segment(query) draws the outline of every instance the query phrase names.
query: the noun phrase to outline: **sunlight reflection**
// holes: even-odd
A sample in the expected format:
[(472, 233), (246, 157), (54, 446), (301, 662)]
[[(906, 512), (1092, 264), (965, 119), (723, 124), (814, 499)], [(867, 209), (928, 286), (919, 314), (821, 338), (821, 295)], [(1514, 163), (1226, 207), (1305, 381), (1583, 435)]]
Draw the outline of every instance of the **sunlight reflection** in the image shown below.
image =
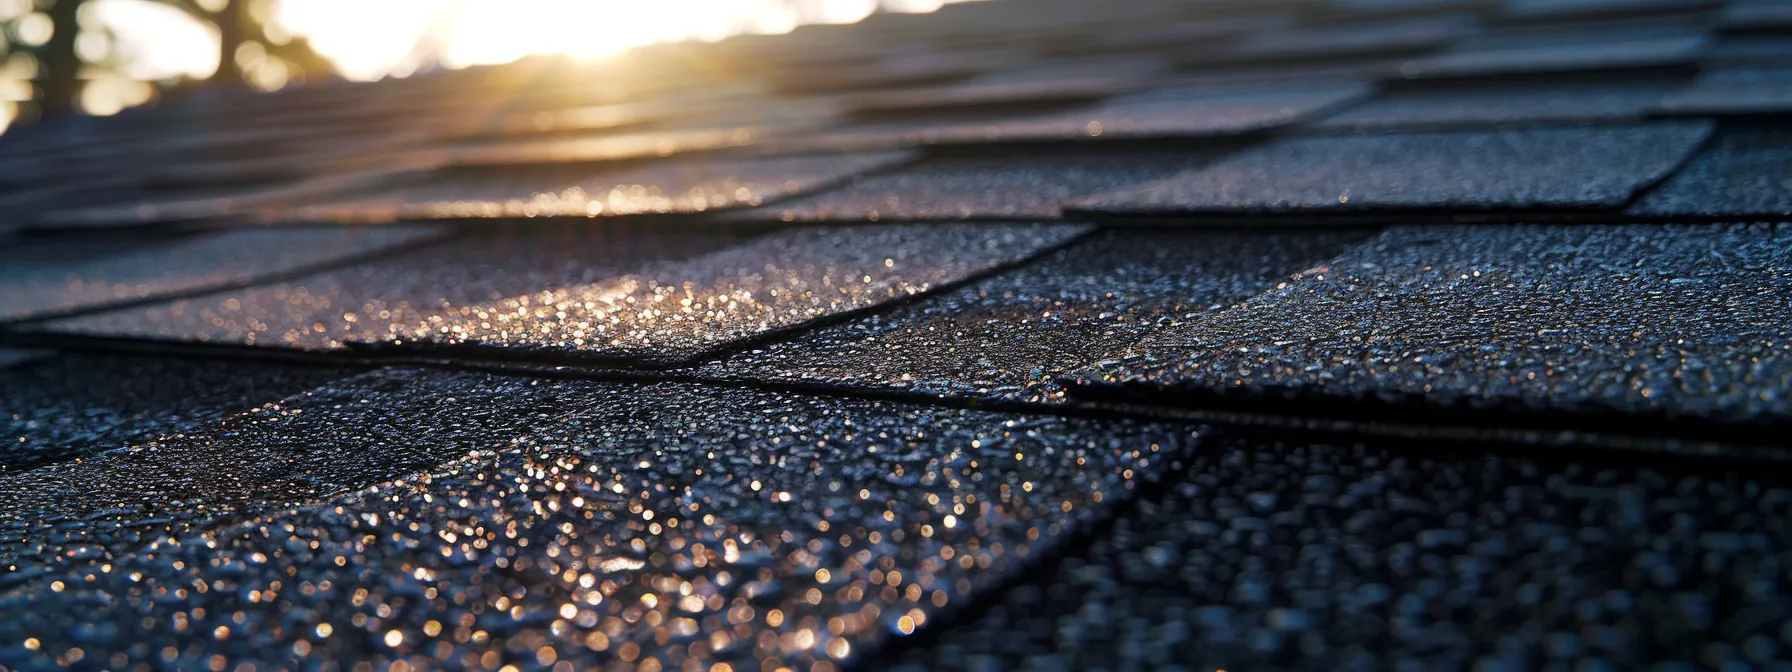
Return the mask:
[[(303, 36), (349, 80), (368, 81), (390, 76), (403, 77), (431, 67), (457, 68), (506, 63), (531, 55), (564, 54), (580, 58), (599, 58), (653, 43), (688, 40), (717, 40), (736, 34), (779, 34), (805, 24), (858, 22), (878, 10), (922, 14), (962, 0), (534, 0), (274, 0), (269, 36)], [(83, 23), (105, 30), (78, 46), (85, 60), (118, 64), (119, 68), (95, 72), (82, 93), (80, 104), (90, 114), (106, 115), (152, 100), (157, 93), (149, 83), (210, 77), (219, 66), (217, 29), (157, 0), (93, 0), (83, 8)], [(22, 101), (29, 101), (37, 64), (26, 53), (0, 64), (0, 132), (4, 131)], [(289, 79), (286, 69), (249, 66), (249, 82), (265, 90), (281, 88)], [(0, 15), (32, 19), (30, 0), (0, 0)], [(18, 31), (23, 42), (34, 29), (22, 20)], [(113, 40), (97, 39), (108, 32)]]
[[(579, 57), (600, 57), (651, 43), (694, 39), (715, 40), (741, 33), (782, 33), (804, 24), (858, 22), (880, 7), (877, 0), (480, 0), (280, 0), (273, 14), (280, 29), (306, 38), (350, 80), (370, 80), (388, 76), (405, 76), (432, 63), (450, 68), (503, 63), (536, 54), (567, 54)], [(217, 34), (175, 10), (147, 0), (95, 0), (100, 21), (118, 37), (120, 55), (130, 64), (126, 74), (142, 80), (208, 76), (217, 66)], [(931, 12), (946, 4), (970, 0), (882, 0), (883, 9), (900, 12)]]

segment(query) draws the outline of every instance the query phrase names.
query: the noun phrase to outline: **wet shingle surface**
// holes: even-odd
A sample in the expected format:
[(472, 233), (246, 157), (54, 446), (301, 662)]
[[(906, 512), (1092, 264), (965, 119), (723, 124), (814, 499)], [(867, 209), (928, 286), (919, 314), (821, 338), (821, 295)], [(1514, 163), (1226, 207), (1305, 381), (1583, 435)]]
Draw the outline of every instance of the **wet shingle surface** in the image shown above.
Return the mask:
[(1792, 133), (1773, 123), (1737, 125), (1725, 129), (1704, 152), (1666, 183), (1646, 194), (1629, 211), (1638, 215), (1677, 217), (1692, 216), (1764, 217), (1781, 218), (1792, 216)]
[(475, 452), (500, 449), (517, 431), (575, 409), (567, 404), (588, 398), (589, 385), (469, 374), (381, 371), (343, 379), (290, 396), (247, 407), (224, 419), (201, 423), (83, 460), (0, 476), (0, 563), (0, 567), (28, 568), (39, 574), (126, 557), (162, 537), (181, 539), (211, 524), (303, 504), (428, 469)]
[(301, 207), (281, 215), (285, 219), (360, 222), (470, 218), (582, 217), (660, 214), (687, 214), (754, 205), (827, 186), (868, 170), (891, 165), (908, 157), (904, 152), (881, 152), (861, 155), (723, 158), (717, 157), (648, 163), (634, 166), (549, 166), (533, 169), (464, 169), (422, 179), (422, 184), (373, 196)]
[(1275, 31), (1246, 36), (1233, 45), (1217, 48), (1197, 42), (1186, 60), (1196, 65), (1231, 65), (1255, 63), (1278, 63), (1392, 56), (1420, 53), (1448, 45), (1474, 31), (1474, 22), (1469, 16), (1450, 16), (1395, 20), (1385, 22), (1337, 26), (1308, 26), (1286, 31)]
[(1792, 228), (1766, 225), (1400, 227), (1234, 309), (1161, 333), (1140, 360), (1095, 367), (1086, 383), (1177, 387), (1217, 393), (1249, 391), (1488, 408), (1624, 413), (1735, 422), (1786, 422), (1792, 375), (1788, 291), (1792, 289)]
[[(226, 666), (248, 661), (290, 665), (338, 657), (388, 662), (407, 659), (605, 662), (758, 666), (762, 660), (800, 666), (858, 660), (872, 644), (908, 633), (982, 592), (1129, 496), (1136, 485), (1194, 443), (1188, 430), (740, 392), (709, 392), (685, 386), (552, 386), (468, 376), (423, 378), (393, 372), (368, 378), (387, 398), (328, 413), (338, 421), (396, 401), (398, 380), (426, 386), (406, 404), (450, 403), (444, 414), (527, 391), (527, 401), (502, 401), (496, 408), (534, 407), (512, 442), (492, 435), (498, 425), (442, 428), (429, 455), (451, 459), (428, 472), (278, 516), (196, 530), (111, 559), (103, 571), (90, 564), (15, 581), (0, 599), (13, 639), (0, 646), (0, 659), (30, 665), (75, 646), (87, 656), (181, 667), (222, 655)], [(119, 619), (100, 629), (80, 624), (153, 606), (161, 617)], [(545, 402), (560, 410), (571, 397), (583, 397), (585, 410), (555, 421)], [(192, 591), (192, 581), (219, 578), (228, 573), (230, 586)], [(256, 606), (264, 597), (295, 607), (281, 616)], [(154, 640), (168, 646), (145, 649), (133, 643)]]
[(285, 366), (252, 362), (71, 354), (43, 356), (0, 370), (0, 475), (144, 442), (293, 395), (350, 373), (330, 368)]
[(1313, 124), (1327, 129), (1371, 130), (1423, 127), (1472, 126), (1574, 122), (1608, 122), (1614, 120), (1639, 120), (1660, 106), (1664, 98), (1684, 83), (1677, 78), (1652, 78), (1629, 80), (1601, 77), (1596, 80), (1527, 81), (1495, 85), (1480, 83), (1428, 87), (1423, 89), (1391, 91)]
[(1039, 260), (1028, 267), (875, 317), (856, 320), (735, 356), (705, 368), (705, 374), (741, 380), (787, 381), (847, 388), (887, 389), (934, 395), (1051, 402), (1063, 400), (1057, 377), (1097, 362), (1127, 358), (1148, 336), (1200, 321), (1202, 316), (1246, 300), (1370, 235), (1363, 231), (1258, 234), (1205, 233), (1105, 234)]
[(295, 178), (290, 182), (254, 187), (229, 187), (216, 189), (159, 191), (149, 190), (117, 203), (102, 205), (87, 203), (71, 208), (49, 211), (36, 218), (32, 228), (51, 231), (67, 231), (85, 228), (123, 227), (204, 220), (233, 220), (251, 216), (260, 211), (333, 196), (337, 192), (353, 189), (363, 184), (388, 182), (405, 173), (394, 170), (364, 170), (335, 175)]
[(1492, 39), (1426, 58), (1409, 61), (1400, 66), (1400, 74), (1408, 78), (1456, 78), (1635, 69), (1663, 68), (1693, 63), (1712, 46), (1709, 38), (1699, 33), (1657, 34), (1653, 30), (1599, 36), (1590, 42), (1578, 35), (1530, 35), (1509, 39)]
[(1792, 489), (1778, 476), (1723, 469), (1691, 472), (1631, 465), (1544, 461), (1424, 448), (1422, 455), (1375, 445), (1327, 444), (1260, 436), (1207, 440), (1164, 491), (1147, 496), (1090, 543), (991, 602), (988, 612), (942, 632), (939, 641), (890, 668), (905, 670), (1071, 669), (1317, 670), (1629, 667), (1770, 669), (1786, 664), (1788, 603), (1780, 577), (1792, 557), (1786, 524)]
[(1071, 104), (1086, 103), (1148, 87), (1166, 69), (1162, 58), (1154, 56), (1127, 56), (1105, 58), (1069, 59), (1011, 72), (997, 72), (950, 85), (864, 92), (845, 96), (841, 104), (849, 113), (860, 116), (878, 116), (921, 111), (998, 106)]
[(1792, 45), (1783, 2), (1752, 0), (991, 0), (710, 42), (648, 45), (608, 59), (547, 59), (254, 94), (205, 85), (116, 116), (35, 123), (23, 105), (0, 147), (0, 670), (649, 671), (1460, 669), (1788, 669), (1792, 388), (1792, 213), (1783, 122)]
[(770, 145), (792, 152), (807, 149), (853, 149), (929, 145), (1086, 141), (1122, 138), (1202, 137), (1236, 135), (1279, 127), (1360, 99), (1371, 91), (1365, 84), (1317, 82), (1304, 87), (1207, 86), (1191, 85), (1130, 94), (1091, 106), (1061, 112), (1029, 113), (1023, 110), (999, 116), (950, 114), (922, 119), (864, 123), (821, 132), (768, 140)]
[(985, 152), (968, 156), (941, 156), (883, 174), (853, 180), (851, 185), (740, 214), (740, 219), (795, 221), (830, 220), (914, 221), (919, 220), (1053, 218), (1061, 215), (1059, 204), (1068, 199), (1167, 177), (1202, 166), (1223, 153), (1216, 147), (1122, 151), (1113, 149), (1089, 148), (1043, 152)]
[(349, 343), (405, 345), (418, 343), (491, 348), (493, 352), (542, 351), (624, 361), (673, 361), (744, 339), (901, 299), (1030, 257), (1085, 231), (1074, 225), (911, 225), (896, 227), (791, 230), (727, 247), (728, 239), (713, 236), (541, 235), (515, 239), (470, 239), (387, 262), (377, 262), (289, 282), (52, 323), (44, 329), (66, 333), (309, 349), (335, 349)]
[(0, 254), (6, 260), (0, 274), (0, 320), (30, 319), (242, 283), (367, 256), (385, 250), (425, 242), (441, 232), (425, 227), (378, 229), (288, 229), (233, 232), (156, 241), (128, 241), (121, 243), (30, 243), (7, 246)]
[(586, 231), (561, 230), (473, 233), (411, 252), (287, 281), (96, 315), (89, 318), (47, 323), (44, 328), (55, 331), (188, 341), (308, 348), (341, 348), (345, 342), (376, 342), (397, 338), (409, 328), (426, 326), (453, 310), (619, 277), (658, 261), (677, 262), (724, 248), (740, 239), (727, 234), (655, 235), (635, 227), (599, 228)]
[(1660, 123), (1616, 128), (1573, 128), (1286, 139), (1176, 177), (1072, 201), (1069, 206), (1078, 210), (1129, 213), (1345, 212), (1384, 209), (1504, 209), (1613, 208), (1624, 205), (1635, 191), (1667, 175), (1711, 133), (1709, 124)]

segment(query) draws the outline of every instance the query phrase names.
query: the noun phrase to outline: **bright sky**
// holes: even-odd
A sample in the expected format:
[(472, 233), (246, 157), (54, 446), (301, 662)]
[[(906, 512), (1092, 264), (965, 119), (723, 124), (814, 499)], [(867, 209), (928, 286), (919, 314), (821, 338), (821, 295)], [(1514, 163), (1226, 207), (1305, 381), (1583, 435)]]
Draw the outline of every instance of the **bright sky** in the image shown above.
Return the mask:
[[(349, 78), (363, 80), (413, 72), (422, 53), (439, 52), (442, 64), (451, 67), (509, 62), (530, 54), (559, 53), (595, 58), (653, 42), (689, 39), (717, 39), (742, 32), (782, 33), (802, 23), (842, 23), (860, 20), (876, 9), (880, 0), (276, 0), (275, 21), (287, 32), (305, 36)], [(130, 76), (149, 81), (183, 74), (200, 78), (215, 70), (217, 37), (213, 30), (151, 0), (94, 0), (96, 17), (118, 37), (120, 54), (128, 58)], [(943, 4), (967, 0), (882, 0), (883, 6), (896, 11), (932, 12)]]

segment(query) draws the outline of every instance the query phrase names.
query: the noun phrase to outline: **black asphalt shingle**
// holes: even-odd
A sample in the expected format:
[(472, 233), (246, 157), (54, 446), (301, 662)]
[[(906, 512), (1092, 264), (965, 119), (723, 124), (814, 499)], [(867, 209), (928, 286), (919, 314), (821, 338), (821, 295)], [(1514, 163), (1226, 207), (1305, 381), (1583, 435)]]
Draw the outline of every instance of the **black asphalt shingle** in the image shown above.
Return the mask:
[(1424, 448), (1421, 456), (1384, 446), (1316, 443), (1295, 436), (1209, 437), (1174, 479), (1088, 543), (997, 599), (977, 618), (943, 630), (936, 644), (913, 652), (898, 670), (1085, 669), (1367, 670), (1372, 669), (1527, 669), (1591, 667), (1733, 668), (1780, 665), (1792, 613), (1778, 575), (1792, 559), (1787, 526), (1792, 490), (1780, 477), (1727, 468), (1703, 472), (1610, 463), (1555, 462)]
[(1149, 87), (1151, 81), (1160, 77), (1168, 65), (1158, 55), (1054, 59), (1029, 68), (980, 76), (964, 82), (941, 86), (874, 91), (843, 96), (839, 103), (849, 114), (861, 116), (885, 116), (922, 110), (944, 110), (960, 107), (977, 107), (1087, 103)]
[(1186, 47), (1185, 64), (1193, 66), (1228, 66), (1246, 64), (1273, 64), (1398, 56), (1422, 53), (1441, 48), (1475, 32), (1476, 23), (1472, 16), (1453, 15), (1334, 26), (1311, 26), (1288, 30), (1268, 31), (1245, 35), (1233, 43), (1197, 44)]
[(1206, 232), (1134, 234), (1106, 233), (1036, 261), (1027, 267), (883, 314), (829, 327), (743, 353), (705, 367), (703, 374), (732, 380), (791, 382), (845, 389), (892, 390), (929, 395), (1041, 402), (1063, 401), (1058, 377), (1101, 361), (1128, 359), (1149, 336), (1199, 322), (1204, 316), (1255, 296), (1290, 276), (1327, 259), (1370, 234), (1364, 231), (1247, 233)]
[(488, 140), (442, 150), (444, 163), (451, 167), (489, 168), (498, 169), (563, 164), (589, 164), (670, 156), (675, 154), (720, 151), (750, 145), (762, 129), (749, 127), (698, 128), (661, 131), (647, 130), (619, 133), (604, 131), (543, 137)]
[(1719, 0), (1509, 0), (1502, 6), (1502, 18), (1516, 21), (1561, 21), (1604, 18), (1622, 18), (1655, 13), (1680, 13), (1716, 9), (1724, 4)]
[(1726, 29), (1748, 31), (1756, 30), (1771, 31), (1792, 31), (1792, 6), (1778, 0), (1739, 0), (1730, 3), (1725, 9), (1722, 18), (1722, 24)]
[(1676, 77), (1623, 78), (1604, 76), (1542, 81), (1526, 80), (1495, 84), (1481, 82), (1388, 91), (1327, 118), (1310, 123), (1317, 128), (1359, 131), (1416, 128), (1474, 127), (1501, 124), (1537, 124), (1590, 122), (1638, 121), (1657, 109), (1666, 97), (1684, 85), (1684, 80)]
[(1623, 31), (1599, 35), (1590, 41), (1580, 35), (1526, 35), (1513, 38), (1472, 41), (1452, 50), (1429, 57), (1405, 62), (1400, 67), (1400, 75), (1411, 79), (1484, 77), (1573, 72), (1608, 72), (1632, 69), (1665, 68), (1692, 64), (1712, 47), (1712, 40), (1704, 34), (1688, 31), (1645, 31)]
[(1084, 384), (1218, 396), (1237, 393), (1468, 409), (1605, 414), (1730, 423), (1782, 424), (1792, 417), (1792, 276), (1792, 230), (1785, 225), (1601, 225), (1395, 228), (1261, 297), (1157, 335), (1134, 361), (1106, 363), (1087, 372)]
[(1338, 213), (1397, 210), (1453, 210), (1469, 212), (1494, 210), (1616, 208), (1625, 204), (1636, 191), (1665, 177), (1710, 135), (1712, 126), (1701, 123), (1657, 123), (1645, 125), (1297, 138), (1281, 140), (1178, 176), (1072, 201), (1065, 206), (1080, 211), (1147, 214)]
[(349, 374), (339, 369), (288, 366), (244, 361), (175, 359), (149, 356), (119, 356), (67, 354), (16, 360), (16, 366), (0, 369), (0, 474), (20, 471), (145, 442), (293, 395)]
[(519, 430), (571, 412), (589, 399), (589, 384), (506, 378), (487, 375), (393, 370), (361, 374), (250, 408), (225, 418), (181, 427), (179, 431), (88, 458), (0, 476), (0, 568), (32, 568), (32, 574), (9, 573), (0, 582), (11, 585), (38, 575), (74, 572), (108, 561), (141, 560), (161, 537), (183, 538), (226, 522), (317, 501), (507, 447), (507, 441)]
[(381, 222), (396, 220), (479, 219), (690, 214), (754, 205), (832, 185), (866, 171), (898, 163), (909, 157), (902, 151), (863, 154), (759, 157), (714, 157), (652, 161), (643, 164), (543, 166), (521, 168), (448, 170), (371, 194), (337, 201), (310, 204), (276, 215), (299, 221)]
[(371, 229), (312, 228), (247, 230), (163, 240), (109, 242), (55, 241), (9, 245), (0, 251), (0, 321), (36, 319), (119, 304), (144, 302), (171, 295), (197, 292), (252, 282), (257, 279), (301, 272), (418, 244), (441, 234), (432, 226)]
[(933, 145), (1091, 141), (1134, 138), (1186, 138), (1236, 135), (1278, 128), (1363, 98), (1373, 90), (1366, 84), (1334, 80), (1293, 87), (1195, 84), (1160, 89), (1116, 97), (1097, 104), (1066, 111), (1038, 113), (1016, 110), (994, 115), (957, 116), (864, 123), (790, 137), (767, 139), (767, 145), (786, 151), (856, 149)]
[(1782, 66), (1792, 54), (1792, 36), (1774, 35), (1770, 36), (1731, 36), (1724, 39), (1715, 46), (1705, 63), (1706, 69), (1729, 67), (1767, 67)]
[(1084, 53), (1119, 53), (1140, 52), (1155, 53), (1204, 41), (1231, 40), (1242, 34), (1267, 32), (1292, 27), (1298, 18), (1293, 12), (1270, 11), (1235, 16), (1192, 18), (1182, 17), (1172, 20), (1140, 24), (1129, 24), (1088, 33), (1069, 39), (1051, 41), (1046, 48), (1055, 52)]
[[(258, 466), (269, 459), (253, 441), (269, 427), (302, 423), (327, 437), (354, 431), (320, 453), (300, 453), (304, 467), (353, 456), (374, 428), (411, 432), (446, 423), (409, 441), (396, 461), (411, 468), (372, 467), (363, 458), (329, 468), (381, 485), (299, 506), (271, 527), (252, 521), (196, 527), (184, 543), (113, 557), (27, 578), (0, 606), (8, 624), (40, 636), (40, 650), (58, 652), (78, 643), (90, 657), (186, 666), (180, 652), (190, 642), (232, 658), (253, 657), (293, 666), (318, 655), (388, 662), (420, 651), (445, 659), (500, 655), (521, 642), (528, 660), (656, 662), (668, 669), (722, 662), (747, 667), (856, 662), (881, 641), (908, 634), (1006, 580), (1117, 505), (1196, 441), (1187, 428), (1021, 416), (674, 385), (641, 386), (553, 383), (472, 375), (391, 373), (369, 375), (339, 395), (295, 403), (314, 410), (301, 414), (263, 414), (208, 449), (250, 449), (234, 460)], [(271, 481), (300, 467), (293, 464), (225, 486), (206, 501), (225, 506), (243, 486)], [(164, 591), (228, 572), (238, 589)], [(262, 594), (300, 607), (284, 616), (254, 606)], [(37, 653), (8, 649), (7, 664), (32, 665)], [(175, 657), (132, 645), (140, 641), (167, 642)], [(162, 617), (116, 619), (155, 603)], [(506, 424), (500, 410), (529, 411)], [(377, 409), (405, 411), (376, 421)], [(140, 487), (126, 473), (121, 491)], [(83, 632), (96, 618), (111, 625)]]
[(0, 371), (20, 363), (32, 360), (46, 355), (47, 353), (40, 351), (5, 348), (0, 348)]
[(241, 218), (263, 210), (321, 198), (329, 198), (340, 192), (359, 188), (363, 185), (387, 183), (399, 179), (406, 172), (391, 170), (371, 170), (306, 179), (301, 177), (285, 184), (173, 190), (137, 189), (102, 200), (111, 201), (103, 205), (83, 203), (74, 207), (52, 209), (35, 216), (29, 228), (58, 232), (66, 232), (84, 229), (149, 225), (161, 223)]
[(1792, 67), (1764, 67), (1750, 68), (1737, 67), (1709, 70), (1690, 86), (1663, 101), (1663, 110), (1670, 113), (1688, 115), (1740, 115), (1785, 113), (1792, 112)]
[(610, 236), (571, 233), (470, 238), (433, 249), (281, 283), (49, 323), (41, 328), (53, 333), (316, 350), (340, 349), (349, 344), (400, 346), (457, 346), (498, 357), (534, 352), (621, 363), (668, 363), (694, 357), (729, 344), (896, 301), (1028, 258), (1085, 232), (1082, 226), (1061, 224), (931, 225), (796, 229), (726, 247), (735, 240), (723, 235), (632, 234), (628, 228)]
[(49, 323), (45, 328), (56, 332), (301, 348), (341, 348), (345, 342), (377, 342), (396, 338), (407, 329), (424, 327), (450, 311), (624, 276), (654, 262), (689, 259), (724, 248), (740, 239), (727, 233), (667, 237), (625, 226), (578, 231), (497, 231), (468, 234), (416, 250), (280, 282), (159, 303), (135, 309), (98, 314), (89, 319)]
[(1792, 212), (1782, 123), (1792, 37), (1771, 0), (1005, 0), (729, 40), (647, 46), (615, 59), (550, 59), (253, 94), (201, 86), (115, 117), (14, 126), (0, 141), (0, 264), (0, 348), (0, 371), (0, 669), (638, 670), (1079, 669), (1783, 669), (1792, 650), (1782, 575), (1792, 562), (1785, 430), (1792, 418)]
[(1060, 205), (1064, 200), (1167, 177), (1198, 168), (1223, 154), (1223, 146), (1203, 146), (1122, 150), (1112, 147), (1082, 147), (1041, 151), (994, 151), (938, 156), (880, 174), (853, 180), (850, 185), (740, 213), (738, 220), (811, 221), (845, 220), (898, 221), (1052, 218), (1061, 216)]
[(1643, 196), (1628, 212), (1635, 215), (1666, 217), (1784, 218), (1792, 215), (1792, 132), (1770, 122), (1761, 124), (1738, 124), (1725, 128), (1705, 151), (1665, 183)]

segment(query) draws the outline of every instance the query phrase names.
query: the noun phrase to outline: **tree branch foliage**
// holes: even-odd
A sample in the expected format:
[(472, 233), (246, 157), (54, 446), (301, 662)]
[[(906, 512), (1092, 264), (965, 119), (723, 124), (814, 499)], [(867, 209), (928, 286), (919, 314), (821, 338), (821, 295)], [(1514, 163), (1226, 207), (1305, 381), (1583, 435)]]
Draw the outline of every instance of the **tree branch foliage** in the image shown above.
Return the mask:
[[(207, 80), (208, 85), (239, 86), (267, 83), (263, 68), (278, 68), (284, 79), (314, 80), (334, 75), (334, 65), (314, 50), (304, 38), (271, 35), (257, 10), (256, 0), (221, 0), (213, 3), (196, 0), (152, 0), (179, 10), (197, 20), (216, 28), (220, 37), (218, 70)], [(62, 116), (78, 111), (82, 87), (81, 73), (85, 66), (76, 47), (81, 6), (88, 0), (55, 0), (45, 9), (55, 28), (50, 41), (34, 50), (40, 67), (36, 102), (43, 118)]]

